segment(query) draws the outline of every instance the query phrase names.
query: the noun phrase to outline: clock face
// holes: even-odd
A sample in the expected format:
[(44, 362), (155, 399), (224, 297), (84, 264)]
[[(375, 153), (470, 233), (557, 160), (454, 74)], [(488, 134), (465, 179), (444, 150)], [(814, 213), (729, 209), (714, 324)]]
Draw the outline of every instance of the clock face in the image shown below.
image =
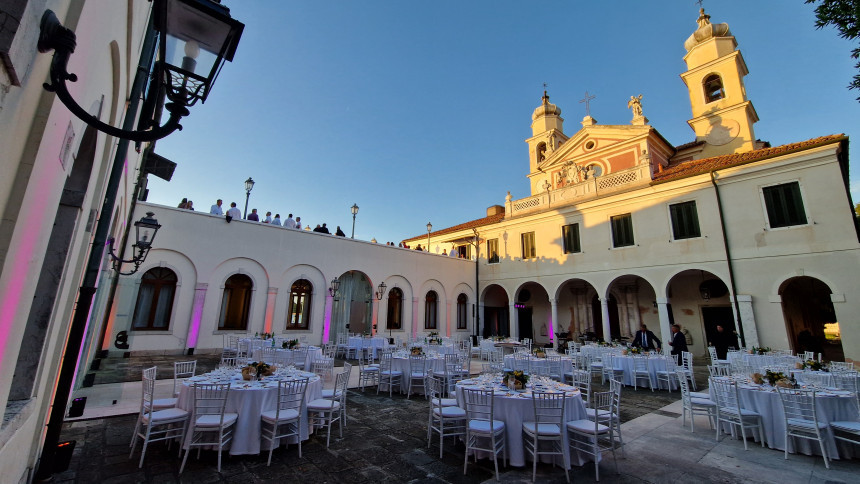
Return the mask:
[(705, 137), (707, 142), (712, 145), (719, 146), (727, 144), (733, 140), (738, 136), (740, 130), (740, 126), (737, 121), (729, 119), (723, 119), (711, 125)]

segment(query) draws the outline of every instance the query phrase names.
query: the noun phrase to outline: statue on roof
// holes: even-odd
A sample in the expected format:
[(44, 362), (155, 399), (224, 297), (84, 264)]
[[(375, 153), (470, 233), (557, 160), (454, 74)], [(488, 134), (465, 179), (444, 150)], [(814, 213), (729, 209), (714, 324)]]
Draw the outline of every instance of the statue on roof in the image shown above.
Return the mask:
[(628, 109), (631, 109), (633, 114), (634, 118), (642, 117), (643, 113), (641, 103), (643, 95), (641, 94), (637, 96), (631, 96), (627, 104)]

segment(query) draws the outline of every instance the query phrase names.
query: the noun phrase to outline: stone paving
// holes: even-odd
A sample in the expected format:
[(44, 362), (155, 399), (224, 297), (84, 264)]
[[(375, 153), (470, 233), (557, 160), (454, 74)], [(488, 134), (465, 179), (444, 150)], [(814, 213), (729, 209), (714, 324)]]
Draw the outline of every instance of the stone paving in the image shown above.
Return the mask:
[[(138, 469), (139, 449), (131, 461), (127, 454), (136, 416), (128, 415), (66, 423), (61, 439), (78, 441), (69, 470), (55, 476), (55, 482), (101, 483), (174, 482), (303, 482), (326, 483), (399, 482), (435, 482), (466, 483), (493, 482), (492, 461), (485, 459), (470, 463), (468, 475), (463, 475), (464, 445), (451, 439), (446, 440), (444, 458), (439, 458), (438, 439), (428, 450), (426, 437), (427, 403), (423, 398), (388, 397), (369, 388), (365, 393), (353, 388), (348, 394), (348, 425), (341, 439), (334, 430), (330, 448), (325, 448), (325, 436), (313, 435), (303, 445), (303, 457), (299, 459), (296, 445), (275, 450), (271, 467), (266, 465), (267, 455), (247, 456), (224, 456), (221, 474), (216, 471), (216, 453), (204, 451), (199, 461), (193, 453), (182, 476), (177, 475), (181, 461), (176, 445), (169, 450), (161, 443), (150, 446), (143, 469)], [(720, 483), (765, 482), (789, 483), (796, 482), (860, 482), (860, 464), (859, 460), (835, 461), (827, 471), (820, 457), (792, 455), (785, 461), (782, 452), (750, 445), (750, 451), (744, 451), (742, 442), (726, 437), (717, 443), (703, 418), (696, 433), (680, 428), (678, 392), (625, 389), (621, 398), (625, 457), (618, 456), (616, 475), (612, 455), (605, 456), (600, 466), (601, 482), (707, 482)], [(531, 480), (531, 468), (501, 467), (501, 482), (527, 482)], [(537, 482), (564, 482), (564, 471), (547, 464), (539, 464)], [(571, 481), (593, 482), (595, 466), (589, 463), (571, 470)]]

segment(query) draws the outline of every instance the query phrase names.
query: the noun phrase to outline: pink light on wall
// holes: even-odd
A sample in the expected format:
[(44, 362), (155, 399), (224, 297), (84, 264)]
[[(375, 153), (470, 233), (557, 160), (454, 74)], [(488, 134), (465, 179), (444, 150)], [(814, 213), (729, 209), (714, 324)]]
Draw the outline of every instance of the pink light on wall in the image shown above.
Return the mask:
[(206, 292), (209, 284), (198, 284), (196, 288), (193, 302), (192, 313), (186, 345), (189, 348), (193, 348), (197, 346), (200, 328), (202, 320), (202, 316)]
[[(327, 343), (330, 337), (331, 321), (331, 316), (333, 304), (334, 302), (332, 297), (332, 303), (326, 305), (324, 320), (324, 330), (322, 343)], [(326, 302), (327, 300), (330, 298), (326, 298)]]

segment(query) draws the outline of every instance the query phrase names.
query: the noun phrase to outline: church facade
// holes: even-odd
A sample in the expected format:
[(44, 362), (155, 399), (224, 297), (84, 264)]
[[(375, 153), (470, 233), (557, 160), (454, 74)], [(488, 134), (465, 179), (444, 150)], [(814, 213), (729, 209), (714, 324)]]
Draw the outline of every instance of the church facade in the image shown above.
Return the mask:
[[(628, 340), (644, 323), (664, 341), (669, 339), (671, 323), (680, 325), (694, 354), (704, 355), (718, 324), (737, 333), (739, 344), (820, 352), (825, 359), (860, 359), (860, 296), (854, 275), (860, 261), (857, 226), (848, 187), (848, 137), (835, 134), (775, 147), (756, 139), (753, 124), (759, 119), (743, 85), (748, 69), (727, 24), (713, 24), (701, 10), (696, 31), (685, 41), (687, 69), (681, 76), (689, 92), (695, 141), (675, 147), (650, 125), (642, 110), (642, 95), (630, 97), (631, 122), (623, 125), (603, 125), (587, 114), (576, 133), (565, 132), (561, 109), (550, 102), (546, 92), (532, 116), (532, 136), (528, 139), (530, 196), (490, 207), (486, 217), (431, 233), (429, 251), (457, 250), (478, 260), (479, 334), (535, 338), (541, 344), (582, 337), (608, 340)], [(415, 236), (406, 243), (424, 243), (427, 236)]]

